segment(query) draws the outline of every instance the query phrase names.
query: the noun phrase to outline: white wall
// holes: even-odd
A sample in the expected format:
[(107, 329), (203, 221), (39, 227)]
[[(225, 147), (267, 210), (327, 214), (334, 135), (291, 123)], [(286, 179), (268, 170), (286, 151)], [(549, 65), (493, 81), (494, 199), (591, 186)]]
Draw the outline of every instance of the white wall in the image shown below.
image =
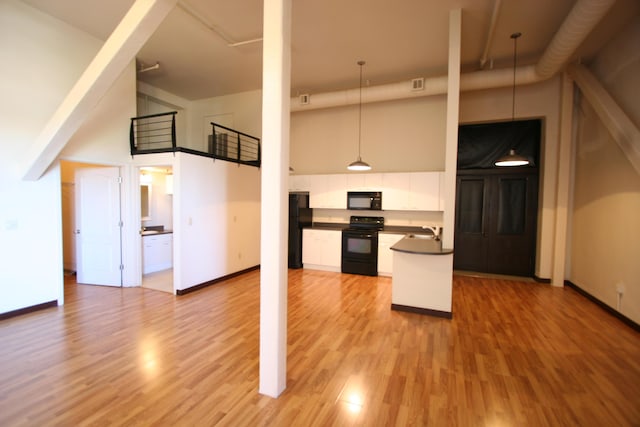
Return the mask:
[[(154, 110), (141, 112), (140, 115), (149, 113), (150, 114), (160, 111), (167, 111), (172, 108), (180, 110), (177, 116), (177, 125), (179, 136), (178, 145), (201, 151), (207, 152), (207, 137), (211, 132), (210, 121), (215, 121), (220, 124), (259, 138), (261, 137), (261, 112), (262, 92), (258, 90), (192, 101), (180, 97), (142, 82), (138, 82), (138, 94), (149, 99), (153, 105)], [(184, 134), (184, 139), (180, 136)]]
[(188, 112), (189, 121), (188, 137), (192, 148), (207, 152), (207, 135), (211, 134), (211, 121), (226, 126), (255, 137), (261, 138), (262, 124), (261, 108), (262, 100), (262, 91), (257, 90), (236, 94), (193, 101)]
[(132, 192), (130, 183), (137, 178), (132, 168), (129, 141), (129, 130), (130, 118), (136, 115), (135, 61), (132, 61), (93, 110), (89, 116), (68, 142), (59, 157), (64, 160), (120, 167), (123, 180), (121, 188), (121, 209), (123, 221), (122, 237), (123, 259), (123, 286), (136, 286), (140, 284), (137, 272), (138, 251), (136, 244), (136, 234), (140, 228), (139, 215), (139, 204), (135, 202), (137, 195)]
[[(571, 268), (569, 280), (587, 292), (634, 321), (640, 324), (640, 176), (633, 168), (586, 100), (582, 97), (579, 104), (575, 178), (571, 237)], [(640, 126), (640, 78), (640, 15), (600, 52), (591, 70), (636, 126)], [(617, 284), (624, 284), (624, 293), (618, 302)]]
[(18, 1), (5, 0), (0, 3), (0, 57), (4, 58), (0, 73), (0, 149), (0, 197), (3, 201), (0, 209), (0, 312), (6, 312), (50, 301), (63, 301), (62, 286), (63, 279), (60, 171), (58, 166), (51, 167), (39, 181), (27, 182), (22, 180), (28, 150), (47, 121), (101, 45), (99, 41)]
[[(437, 171), (444, 170), (445, 142), (446, 96), (426, 97), (362, 105), (361, 157), (370, 164), (374, 172)], [(356, 160), (358, 153), (358, 105), (297, 112), (291, 115), (291, 137), (290, 162), (296, 174), (345, 173), (347, 165)]]
[(209, 158), (177, 153), (174, 165), (174, 273), (176, 289), (182, 290), (260, 264), (260, 169), (223, 161), (215, 161)]
[[(0, 160), (0, 196), (5, 202), (0, 210), (0, 238), (3, 243), (0, 250), (0, 312), (7, 312), (57, 299), (59, 303), (63, 303), (63, 278), (61, 196), (61, 175), (59, 163), (52, 165), (42, 178), (31, 183), (21, 180), (26, 160), (23, 156), (36, 139), (41, 130), (98, 51), (103, 42), (18, 1), (6, 0), (0, 3), (0, 56), (12, 59), (0, 67), (0, 111), (3, 122), (0, 128), (0, 147), (4, 154)], [(120, 166), (125, 182), (122, 195), (124, 234), (125, 285), (135, 283), (136, 249), (134, 245), (135, 235), (130, 232), (132, 228), (138, 229), (131, 193), (125, 186), (132, 178), (128, 145), (128, 125), (136, 110), (135, 93), (135, 65), (133, 61), (112, 86), (61, 153), (61, 158), (79, 162)]]
[(137, 110), (135, 116), (139, 116), (174, 111), (178, 111), (175, 117), (176, 123), (176, 138), (178, 146), (188, 147), (189, 141), (188, 133), (189, 122), (189, 118), (186, 112), (190, 109), (191, 102), (187, 100), (160, 89), (154, 87), (143, 82), (137, 81)]

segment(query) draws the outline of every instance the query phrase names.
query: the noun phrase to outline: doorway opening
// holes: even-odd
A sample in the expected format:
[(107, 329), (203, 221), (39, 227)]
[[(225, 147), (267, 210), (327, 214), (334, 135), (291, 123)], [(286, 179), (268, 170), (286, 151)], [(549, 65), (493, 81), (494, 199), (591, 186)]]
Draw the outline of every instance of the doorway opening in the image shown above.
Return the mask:
[[(538, 206), (539, 158), (541, 135), (541, 119), (520, 121), (459, 126), (457, 186), (456, 184), (456, 212), (454, 238), (454, 270), (532, 277), (535, 271)], [(495, 167), (495, 160), (513, 149), (530, 160), (529, 166), (511, 167)]]
[(141, 283), (142, 287), (175, 294), (173, 275), (173, 170), (171, 165), (164, 166), (139, 167), (140, 189), (140, 221), (142, 273)]

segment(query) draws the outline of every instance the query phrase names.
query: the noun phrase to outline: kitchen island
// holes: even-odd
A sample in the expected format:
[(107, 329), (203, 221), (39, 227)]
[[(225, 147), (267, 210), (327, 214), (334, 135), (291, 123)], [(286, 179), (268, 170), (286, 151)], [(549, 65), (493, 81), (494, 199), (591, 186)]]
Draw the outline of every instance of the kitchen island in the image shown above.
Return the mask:
[(452, 318), (452, 285), (453, 263), (453, 249), (443, 249), (441, 241), (436, 239), (431, 235), (409, 234), (389, 248), (394, 251), (393, 260), (392, 289), (392, 301), (391, 308), (395, 310), (413, 312), (447, 318)]

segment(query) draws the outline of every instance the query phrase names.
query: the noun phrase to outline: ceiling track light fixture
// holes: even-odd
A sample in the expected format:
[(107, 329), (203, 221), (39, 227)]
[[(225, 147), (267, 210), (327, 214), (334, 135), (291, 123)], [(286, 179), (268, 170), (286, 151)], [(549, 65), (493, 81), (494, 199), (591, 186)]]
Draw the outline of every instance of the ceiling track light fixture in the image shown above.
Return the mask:
[(346, 168), (351, 171), (366, 171), (371, 169), (371, 166), (365, 162), (361, 158), (361, 130), (362, 118), (361, 120), (362, 112), (362, 68), (364, 64), (365, 66), (365, 61), (361, 60), (357, 62), (360, 68), (359, 96), (358, 124), (358, 156), (357, 160), (351, 163)]
[[(498, 159), (495, 163), (496, 166), (504, 167), (505, 166), (521, 166), (528, 165), (529, 161), (526, 157), (516, 154), (515, 149), (511, 148), (508, 154)], [(512, 104), (512, 124), (515, 120), (515, 103), (516, 81), (517, 52), (517, 39), (522, 35), (519, 31), (510, 36), (514, 41), (513, 68)]]

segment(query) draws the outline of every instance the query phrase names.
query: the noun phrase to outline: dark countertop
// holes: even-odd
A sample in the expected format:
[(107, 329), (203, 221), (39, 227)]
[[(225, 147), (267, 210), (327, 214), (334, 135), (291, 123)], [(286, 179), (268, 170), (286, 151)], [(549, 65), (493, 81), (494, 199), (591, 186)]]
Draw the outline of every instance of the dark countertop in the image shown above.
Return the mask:
[(152, 235), (165, 234), (171, 234), (174, 232), (170, 229), (165, 229), (165, 225), (149, 225), (147, 226), (143, 226), (140, 232), (142, 236)]
[(431, 230), (426, 230), (419, 226), (400, 226), (386, 225), (381, 232), (394, 233), (401, 234), (405, 233), (406, 234), (412, 234), (431, 235), (433, 234)]
[(401, 252), (424, 255), (444, 255), (453, 253), (453, 249), (443, 249), (441, 240), (435, 240), (430, 237), (425, 238), (419, 235), (413, 235), (411, 234), (406, 236), (391, 247), (390, 249)]
[[(417, 226), (385, 226), (383, 230), (379, 232), (384, 233), (413, 234), (432, 235), (431, 230), (426, 230), (421, 227)], [(342, 230), (349, 227), (349, 223), (327, 222), (313, 222), (311, 226), (304, 228), (331, 230)]]
[(170, 230), (165, 229), (165, 230), (158, 231), (160, 230), (151, 230), (141, 231), (140, 233), (143, 237), (146, 236), (150, 236), (164, 234), (172, 234), (173, 232), (174, 231)]
[(307, 228), (315, 229), (334, 230), (342, 230), (346, 228), (348, 228), (349, 224), (348, 223), (326, 222), (313, 222), (311, 226), (309, 227), (304, 227)]

